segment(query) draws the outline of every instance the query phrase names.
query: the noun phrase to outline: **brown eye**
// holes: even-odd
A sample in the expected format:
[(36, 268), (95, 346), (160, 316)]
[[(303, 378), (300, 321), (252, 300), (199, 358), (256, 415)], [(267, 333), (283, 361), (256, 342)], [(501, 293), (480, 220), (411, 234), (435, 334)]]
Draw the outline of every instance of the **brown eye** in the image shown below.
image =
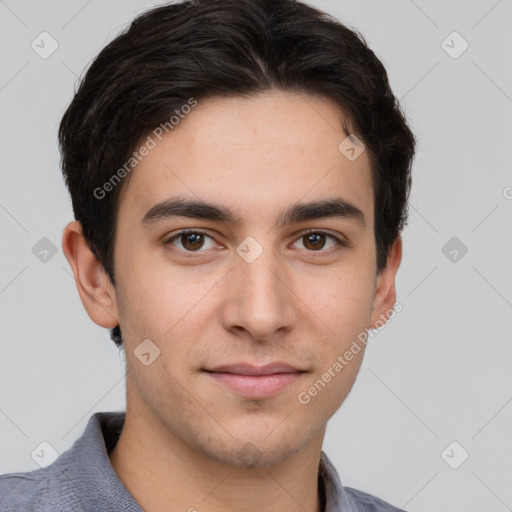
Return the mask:
[[(339, 248), (347, 246), (347, 243), (335, 236), (326, 232), (310, 230), (310, 231), (302, 235), (299, 239), (303, 244), (304, 248), (311, 252), (318, 252), (325, 253), (332, 252), (328, 249)], [(328, 241), (332, 242), (330, 246)]]
[(201, 248), (204, 243), (203, 235), (196, 233), (188, 233), (180, 235), (180, 239), (184, 248), (188, 250), (194, 251)]
[[(205, 252), (200, 249), (204, 249), (205, 245), (205, 240), (207, 239), (211, 240), (210, 247), (206, 247), (207, 249), (215, 246), (213, 239), (208, 235), (201, 231), (182, 231), (173, 236), (164, 243), (167, 245), (171, 245), (184, 252)], [(180, 249), (179, 246), (175, 245), (175, 242), (179, 242), (183, 249)]]
[(324, 247), (326, 235), (322, 233), (312, 233), (302, 236), (305, 241), (304, 246), (309, 249), (314, 250), (322, 249)]

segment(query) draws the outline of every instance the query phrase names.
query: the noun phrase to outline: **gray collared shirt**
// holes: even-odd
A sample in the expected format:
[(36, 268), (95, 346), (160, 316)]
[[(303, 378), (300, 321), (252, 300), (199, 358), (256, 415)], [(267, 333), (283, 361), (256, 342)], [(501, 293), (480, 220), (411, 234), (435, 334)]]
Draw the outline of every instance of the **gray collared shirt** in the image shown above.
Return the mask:
[[(72, 447), (63, 453), (49, 466), (28, 472), (12, 473), (0, 475), (0, 512), (55, 512), (144, 512), (121, 482), (110, 463), (109, 454), (118, 440), (125, 418), (125, 412), (97, 412), (91, 416), (84, 432), (75, 442)], [(319, 471), (319, 481), (325, 497), (325, 512), (405, 512), (371, 495), (342, 485), (336, 470), (322, 450)]]

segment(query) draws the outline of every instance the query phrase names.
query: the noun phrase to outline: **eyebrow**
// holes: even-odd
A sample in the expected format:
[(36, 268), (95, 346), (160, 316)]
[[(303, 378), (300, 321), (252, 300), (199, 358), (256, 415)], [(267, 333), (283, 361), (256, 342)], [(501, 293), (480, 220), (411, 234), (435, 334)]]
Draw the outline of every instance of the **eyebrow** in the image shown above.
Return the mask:
[[(223, 205), (202, 201), (204, 200), (173, 197), (158, 203), (149, 209), (140, 222), (141, 227), (149, 227), (175, 217), (184, 217), (203, 220), (209, 220), (221, 222), (237, 227), (243, 224), (242, 218)], [(296, 203), (278, 215), (276, 222), (277, 227), (316, 219), (333, 217), (346, 219), (354, 222), (364, 229), (366, 225), (364, 213), (355, 205), (341, 198), (314, 201), (306, 203)]]

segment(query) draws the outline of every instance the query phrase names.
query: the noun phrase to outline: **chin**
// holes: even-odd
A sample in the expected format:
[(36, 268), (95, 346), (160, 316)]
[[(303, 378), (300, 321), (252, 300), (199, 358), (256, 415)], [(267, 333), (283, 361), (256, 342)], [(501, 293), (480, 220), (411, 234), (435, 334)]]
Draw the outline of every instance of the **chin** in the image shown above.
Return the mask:
[(269, 443), (265, 446), (255, 444), (250, 441), (245, 442), (238, 442), (235, 446), (231, 446), (228, 451), (224, 451), (220, 453), (210, 453), (211, 456), (227, 465), (242, 468), (253, 468), (271, 466), (275, 465), (284, 461), (299, 451), (302, 446), (285, 447), (281, 444), (278, 446), (273, 446), (274, 443)]
[(281, 463), (300, 451), (314, 437), (315, 433), (311, 433), (306, 437), (303, 428), (296, 432), (289, 431), (280, 433), (276, 427), (278, 423), (274, 427), (274, 432), (270, 429), (255, 428), (255, 424), (251, 430), (235, 436), (226, 435), (216, 439), (209, 438), (201, 440), (197, 447), (203, 454), (224, 464), (240, 468), (251, 468), (271, 466)]

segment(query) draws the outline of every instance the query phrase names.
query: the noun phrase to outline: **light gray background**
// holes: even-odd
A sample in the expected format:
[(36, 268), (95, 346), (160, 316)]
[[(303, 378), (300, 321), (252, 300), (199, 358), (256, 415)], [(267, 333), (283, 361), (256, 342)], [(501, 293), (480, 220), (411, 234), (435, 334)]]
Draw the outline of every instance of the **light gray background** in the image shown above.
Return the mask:
[[(415, 163), (410, 222), (404, 233), (404, 256), (397, 283), (398, 299), (404, 309), (370, 342), (363, 367), (351, 395), (329, 423), (324, 448), (338, 469), (343, 483), (375, 494), (410, 511), (512, 511), (512, 376), (511, 367), (512, 259), (512, 140), (512, 55), (511, 40), (512, 0), (462, 1), (378, 0), (324, 1), (311, 1), (361, 32), (387, 68), (395, 95), (399, 98), (419, 142)], [(58, 123), (73, 94), (75, 83), (90, 60), (138, 13), (158, 3), (151, 1), (0, 1), (0, 33), (2, 64), (0, 71), (1, 144), (0, 228), (2, 235), (0, 294), (2, 346), (0, 361), (0, 473), (37, 469), (30, 453), (44, 440), (61, 452), (70, 447), (95, 411), (124, 410), (124, 362), (105, 330), (93, 324), (82, 307), (70, 268), (61, 250), (61, 230), (73, 218), (70, 200), (60, 172), (56, 132)], [(57, 40), (60, 47), (46, 60), (32, 50), (31, 42), (44, 30)], [(441, 43), (455, 30), (469, 43), (469, 48), (455, 60), (446, 53)], [(58, 252), (44, 264), (31, 251), (42, 237), (50, 238)], [(441, 250), (455, 236), (469, 249), (465, 255), (452, 262)], [(453, 440), (461, 445), (444, 457), (454, 465), (464, 448), (470, 456), (458, 469), (452, 469), (440, 454)], [(460, 41), (446, 43), (460, 49)]]

